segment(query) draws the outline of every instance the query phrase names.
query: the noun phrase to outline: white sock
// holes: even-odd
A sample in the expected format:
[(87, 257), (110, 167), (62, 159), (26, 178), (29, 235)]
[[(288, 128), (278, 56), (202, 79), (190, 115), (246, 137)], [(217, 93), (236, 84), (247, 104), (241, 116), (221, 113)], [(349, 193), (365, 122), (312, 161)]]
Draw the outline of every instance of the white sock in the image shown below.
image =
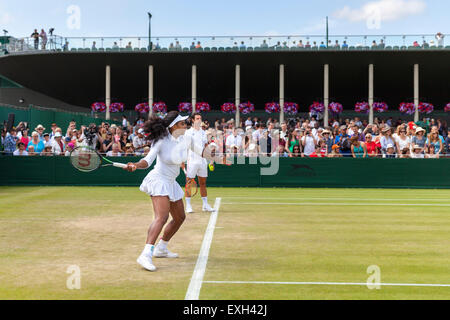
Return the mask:
[(165, 241), (161, 239), (158, 245), (159, 248), (163, 250), (166, 250), (167, 248), (168, 242)]
[(148, 244), (146, 244), (144, 249), (142, 253), (142, 255), (149, 256), (151, 257), (153, 253), (154, 247), (154, 245)]
[(186, 200), (186, 204), (187, 206), (191, 206), (191, 198), (189, 197), (190, 198), (186, 197), (185, 200)]
[(207, 197), (202, 197), (203, 204), (204, 206), (208, 204)]

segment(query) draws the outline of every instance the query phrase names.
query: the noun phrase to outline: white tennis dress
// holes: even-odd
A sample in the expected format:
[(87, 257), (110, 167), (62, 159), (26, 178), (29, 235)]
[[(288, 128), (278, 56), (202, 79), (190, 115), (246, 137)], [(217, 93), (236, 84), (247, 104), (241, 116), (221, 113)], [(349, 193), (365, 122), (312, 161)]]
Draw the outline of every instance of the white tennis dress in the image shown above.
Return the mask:
[[(188, 150), (187, 170), (187, 177), (193, 179), (197, 176), (204, 178), (208, 178), (208, 171), (207, 169), (208, 165), (207, 160), (191, 150)], [(187, 130), (185, 135), (191, 137), (194, 144), (201, 148), (206, 145), (208, 141), (206, 132), (201, 129), (197, 130), (192, 127), (188, 130)]]
[(171, 202), (175, 202), (180, 200), (184, 197), (184, 192), (176, 180), (180, 172), (180, 165), (188, 160), (188, 149), (194, 152), (198, 155), (202, 155), (203, 148), (193, 143), (192, 137), (188, 135), (182, 135), (176, 139), (170, 134), (153, 145), (149, 153), (144, 159), (150, 167), (157, 158), (155, 166), (144, 179), (140, 187), (141, 191), (146, 193), (151, 196), (168, 196)]

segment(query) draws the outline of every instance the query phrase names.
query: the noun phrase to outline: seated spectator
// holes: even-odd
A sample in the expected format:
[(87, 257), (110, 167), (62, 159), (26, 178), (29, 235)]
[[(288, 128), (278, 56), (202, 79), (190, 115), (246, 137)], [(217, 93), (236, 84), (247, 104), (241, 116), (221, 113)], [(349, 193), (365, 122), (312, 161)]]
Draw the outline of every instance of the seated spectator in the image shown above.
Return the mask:
[(304, 157), (304, 153), (303, 155), (301, 151), (300, 145), (295, 145), (294, 147), (293, 145), (292, 152), (289, 153), (289, 157), (294, 158)]
[(395, 152), (395, 148), (393, 144), (388, 144), (386, 147), (386, 152), (384, 156), (384, 158), (397, 158), (397, 154)]
[(17, 137), (17, 133), (15, 128), (12, 128), (9, 133), (9, 135), (7, 135), (4, 141), (4, 150), (6, 155), (12, 155), (16, 149), (17, 145), (18, 141), (19, 143), (19, 138)]
[(260, 47), (263, 48), (268, 48), (268, 44), (267, 44), (266, 40), (263, 40), (263, 42)]
[(240, 47), (238, 48), (242, 49), (246, 49), (246, 47), (244, 41), (241, 41)]
[(28, 135), (29, 131), (28, 129), (23, 129), (21, 133), (20, 141), (26, 146), (27, 146), (29, 142), (31, 139), (32, 138)]
[(375, 40), (372, 42), (372, 48), (377, 48), (378, 46)]
[(28, 152), (26, 150), (25, 144), (22, 142), (18, 142), (17, 147), (18, 149), (13, 152), (13, 155), (16, 156), (28, 156)]
[(134, 151), (133, 146), (131, 143), (127, 143), (125, 147), (125, 152), (124, 156), (126, 157), (130, 156), (134, 156), (135, 155)]
[(54, 140), (51, 146), (53, 154), (57, 156), (64, 155), (65, 149), (65, 145), (62, 139), (62, 136), (60, 132), (57, 132), (56, 131)]
[(118, 42), (114, 42), (113, 47), (112, 45), (112, 49), (119, 49), (119, 47), (117, 43)]
[(289, 157), (289, 155), (285, 150), (284, 146), (282, 145), (278, 145), (278, 147), (276, 151), (272, 153), (272, 157), (277, 157), (284, 158)]
[(400, 154), (400, 158), (410, 158), (410, 150), (409, 148), (405, 148), (401, 150)]
[(346, 41), (343, 41), (342, 48), (343, 49), (347, 49), (349, 46)]
[(384, 155), (387, 151), (387, 146), (390, 145), (395, 146), (395, 141), (393, 137), (392, 136), (392, 129), (388, 126), (386, 126), (383, 130), (383, 135), (381, 139), (380, 140), (381, 147), (381, 151)]
[(51, 146), (52, 144), (52, 140), (50, 138), (50, 134), (46, 133), (45, 132), (43, 136), (44, 138), (43, 142), (45, 147), (47, 146)]
[(54, 155), (53, 151), (53, 147), (51, 146), (47, 146), (43, 148), (45, 149), (40, 153), (40, 156), (52, 156)]
[(322, 48), (326, 48), (328, 47), (324, 44), (323, 40), (320, 45), (320, 48), (324, 49)]
[(383, 39), (381, 39), (379, 45), (377, 46), (381, 49), (385, 49), (385, 44)]
[(418, 47), (420, 47), (420, 43), (419, 45), (418, 41), (414, 41), (413, 46), (417, 48)]
[(426, 145), (425, 150), (425, 158), (430, 159), (437, 159), (439, 158), (439, 154), (435, 152), (435, 146), (433, 145)]
[(71, 142), (66, 145), (65, 156), (70, 156), (70, 153), (75, 149), (75, 145)]
[(433, 154), (439, 155), (443, 150), (443, 145), (442, 141), (439, 136), (437, 129), (436, 131), (431, 132), (428, 139), (427, 140), (426, 144), (429, 146), (433, 146), (434, 147), (434, 151)]
[(318, 47), (316, 41), (314, 41), (312, 47), (312, 48), (317, 49)]
[(318, 146), (320, 150), (320, 156), (323, 157), (327, 157), (328, 155), (328, 148), (326, 143), (325, 140), (321, 139)]
[(133, 43), (129, 42), (126, 47), (126, 49), (132, 49), (132, 44)]
[(378, 142), (373, 141), (373, 138), (372, 134), (368, 133), (365, 138), (366, 138), (366, 146), (367, 152), (369, 157), (378, 157), (380, 148), (381, 148), (381, 144)]
[(341, 158), (342, 156), (342, 155), (340, 151), (340, 146), (336, 144), (332, 146), (332, 152), (328, 154), (328, 158)]
[(309, 127), (308, 130), (307, 128), (305, 134), (301, 139), (301, 141), (305, 156), (309, 157), (309, 156), (315, 152), (315, 148), (317, 143), (316, 139), (312, 133), (312, 131)]
[(32, 155), (30, 150), (30, 146), (33, 146), (33, 153), (39, 154), (44, 150), (45, 146), (43, 142), (39, 140), (39, 133), (35, 131), (32, 134), (32, 139), (29, 143), (27, 147), (27, 152), (28, 150), (29, 155)]
[(450, 131), (448, 131), (446, 139), (445, 138), (446, 152), (444, 152), (448, 155), (450, 155)]
[(145, 157), (146, 157), (150, 151), (150, 147), (146, 146), (148, 147), (144, 147), (143, 151), (144, 151), (142, 155), (140, 156)]
[(340, 45), (338, 40), (336, 40), (335, 43), (334, 48), (338, 49), (342, 46)]
[(143, 149), (147, 146), (149, 146), (144, 136), (144, 128), (143, 130), (142, 128), (138, 130), (137, 134), (138, 135), (133, 138), (133, 147), (137, 155), (141, 155), (143, 153)]
[(410, 157), (412, 158), (421, 159), (425, 158), (424, 151), (423, 153), (423, 148), (418, 145), (414, 145), (412, 148), (412, 151), (410, 153)]
[(426, 141), (427, 139), (425, 136), (425, 131), (423, 128), (419, 127), (417, 127), (415, 131), (415, 135), (412, 139), (411, 143), (415, 145), (417, 145), (422, 148), (425, 148)]
[(179, 41), (176, 41), (175, 48), (177, 50), (181, 50), (182, 48), (182, 47)]
[(112, 151), (109, 151), (106, 155), (110, 157), (120, 157), (123, 155), (120, 153), (119, 144), (117, 143), (113, 143), (112, 147)]
[(192, 44), (190, 46), (190, 50), (194, 50), (196, 48), (195, 43), (196, 42), (192, 42)]
[(302, 40), (300, 40), (297, 45), (297, 47), (302, 48), (304, 48), (304, 44), (303, 44)]
[(367, 152), (367, 148), (365, 143), (360, 141), (359, 140), (357, 136), (353, 136), (351, 139), (351, 151), (353, 158), (366, 158), (368, 157)]
[(311, 45), (309, 41), (307, 41), (306, 45), (305, 43), (305, 48), (306, 48), (310, 49), (311, 47)]
[(201, 43), (202, 42), (198, 41), (196, 46), (194, 47), (197, 49), (201, 49), (202, 48)]
[(311, 158), (321, 158), (322, 156), (321, 152), (321, 148), (318, 146), (316, 146), (314, 152), (308, 156)]
[(113, 140), (112, 133), (108, 132), (106, 136), (106, 139), (103, 141), (101, 149), (104, 154), (105, 152), (105, 154), (112, 150), (112, 146), (114, 142)]
[(29, 156), (35, 156), (39, 155), (39, 154), (35, 152), (35, 149), (33, 144), (30, 145), (30, 143), (27, 149), (28, 155)]
[(409, 150), (411, 146), (411, 142), (409, 137), (406, 136), (407, 132), (406, 128), (402, 126), (399, 131), (399, 133), (395, 140), (397, 148), (397, 150), (402, 150), (407, 149)]

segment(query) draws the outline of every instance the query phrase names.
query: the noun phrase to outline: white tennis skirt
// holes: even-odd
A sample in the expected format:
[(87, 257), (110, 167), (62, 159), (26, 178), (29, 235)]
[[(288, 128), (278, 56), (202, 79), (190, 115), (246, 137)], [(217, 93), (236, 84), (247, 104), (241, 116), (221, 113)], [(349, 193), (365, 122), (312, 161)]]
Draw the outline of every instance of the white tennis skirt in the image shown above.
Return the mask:
[(146, 177), (143, 181), (140, 187), (141, 191), (146, 193), (151, 196), (165, 196), (169, 197), (170, 202), (175, 202), (181, 200), (184, 196), (184, 192), (180, 186), (176, 181), (169, 181), (161, 179), (154, 177)]

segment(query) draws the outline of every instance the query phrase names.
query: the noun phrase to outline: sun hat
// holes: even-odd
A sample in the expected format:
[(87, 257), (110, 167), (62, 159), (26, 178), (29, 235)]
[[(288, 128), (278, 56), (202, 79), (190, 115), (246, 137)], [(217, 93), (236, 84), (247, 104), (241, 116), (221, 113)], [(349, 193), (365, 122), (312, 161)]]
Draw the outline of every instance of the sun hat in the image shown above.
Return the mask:
[(140, 128), (138, 131), (138, 134), (144, 134), (145, 133), (144, 129)]
[(382, 132), (386, 132), (392, 130), (389, 126), (385, 126), (387, 127), (383, 128)]
[(418, 145), (414, 145), (413, 148), (414, 151), (418, 149), (422, 150), (424, 148), (422, 148)]
[(131, 143), (127, 143), (125, 147), (128, 148), (132, 147), (132, 144)]
[(45, 128), (40, 124), (34, 129), (36, 130), (40, 129), (45, 130)]
[(62, 135), (58, 130), (55, 134), (55, 138), (58, 137), (62, 137)]
[(332, 150), (335, 150), (340, 148), (340, 146), (336, 144), (332, 146)]
[(331, 134), (331, 132), (330, 131), (325, 129), (322, 133), (323, 134)]
[(415, 133), (418, 134), (420, 132), (425, 132), (425, 129), (421, 128), (422, 127), (417, 127)]
[(246, 131), (248, 131), (252, 129), (252, 126), (247, 126), (246, 129)]
[(387, 147), (387, 149), (394, 148), (394, 145), (392, 144), (388, 144)]
[(249, 151), (252, 151), (256, 149), (256, 144), (253, 143), (249, 145)]

